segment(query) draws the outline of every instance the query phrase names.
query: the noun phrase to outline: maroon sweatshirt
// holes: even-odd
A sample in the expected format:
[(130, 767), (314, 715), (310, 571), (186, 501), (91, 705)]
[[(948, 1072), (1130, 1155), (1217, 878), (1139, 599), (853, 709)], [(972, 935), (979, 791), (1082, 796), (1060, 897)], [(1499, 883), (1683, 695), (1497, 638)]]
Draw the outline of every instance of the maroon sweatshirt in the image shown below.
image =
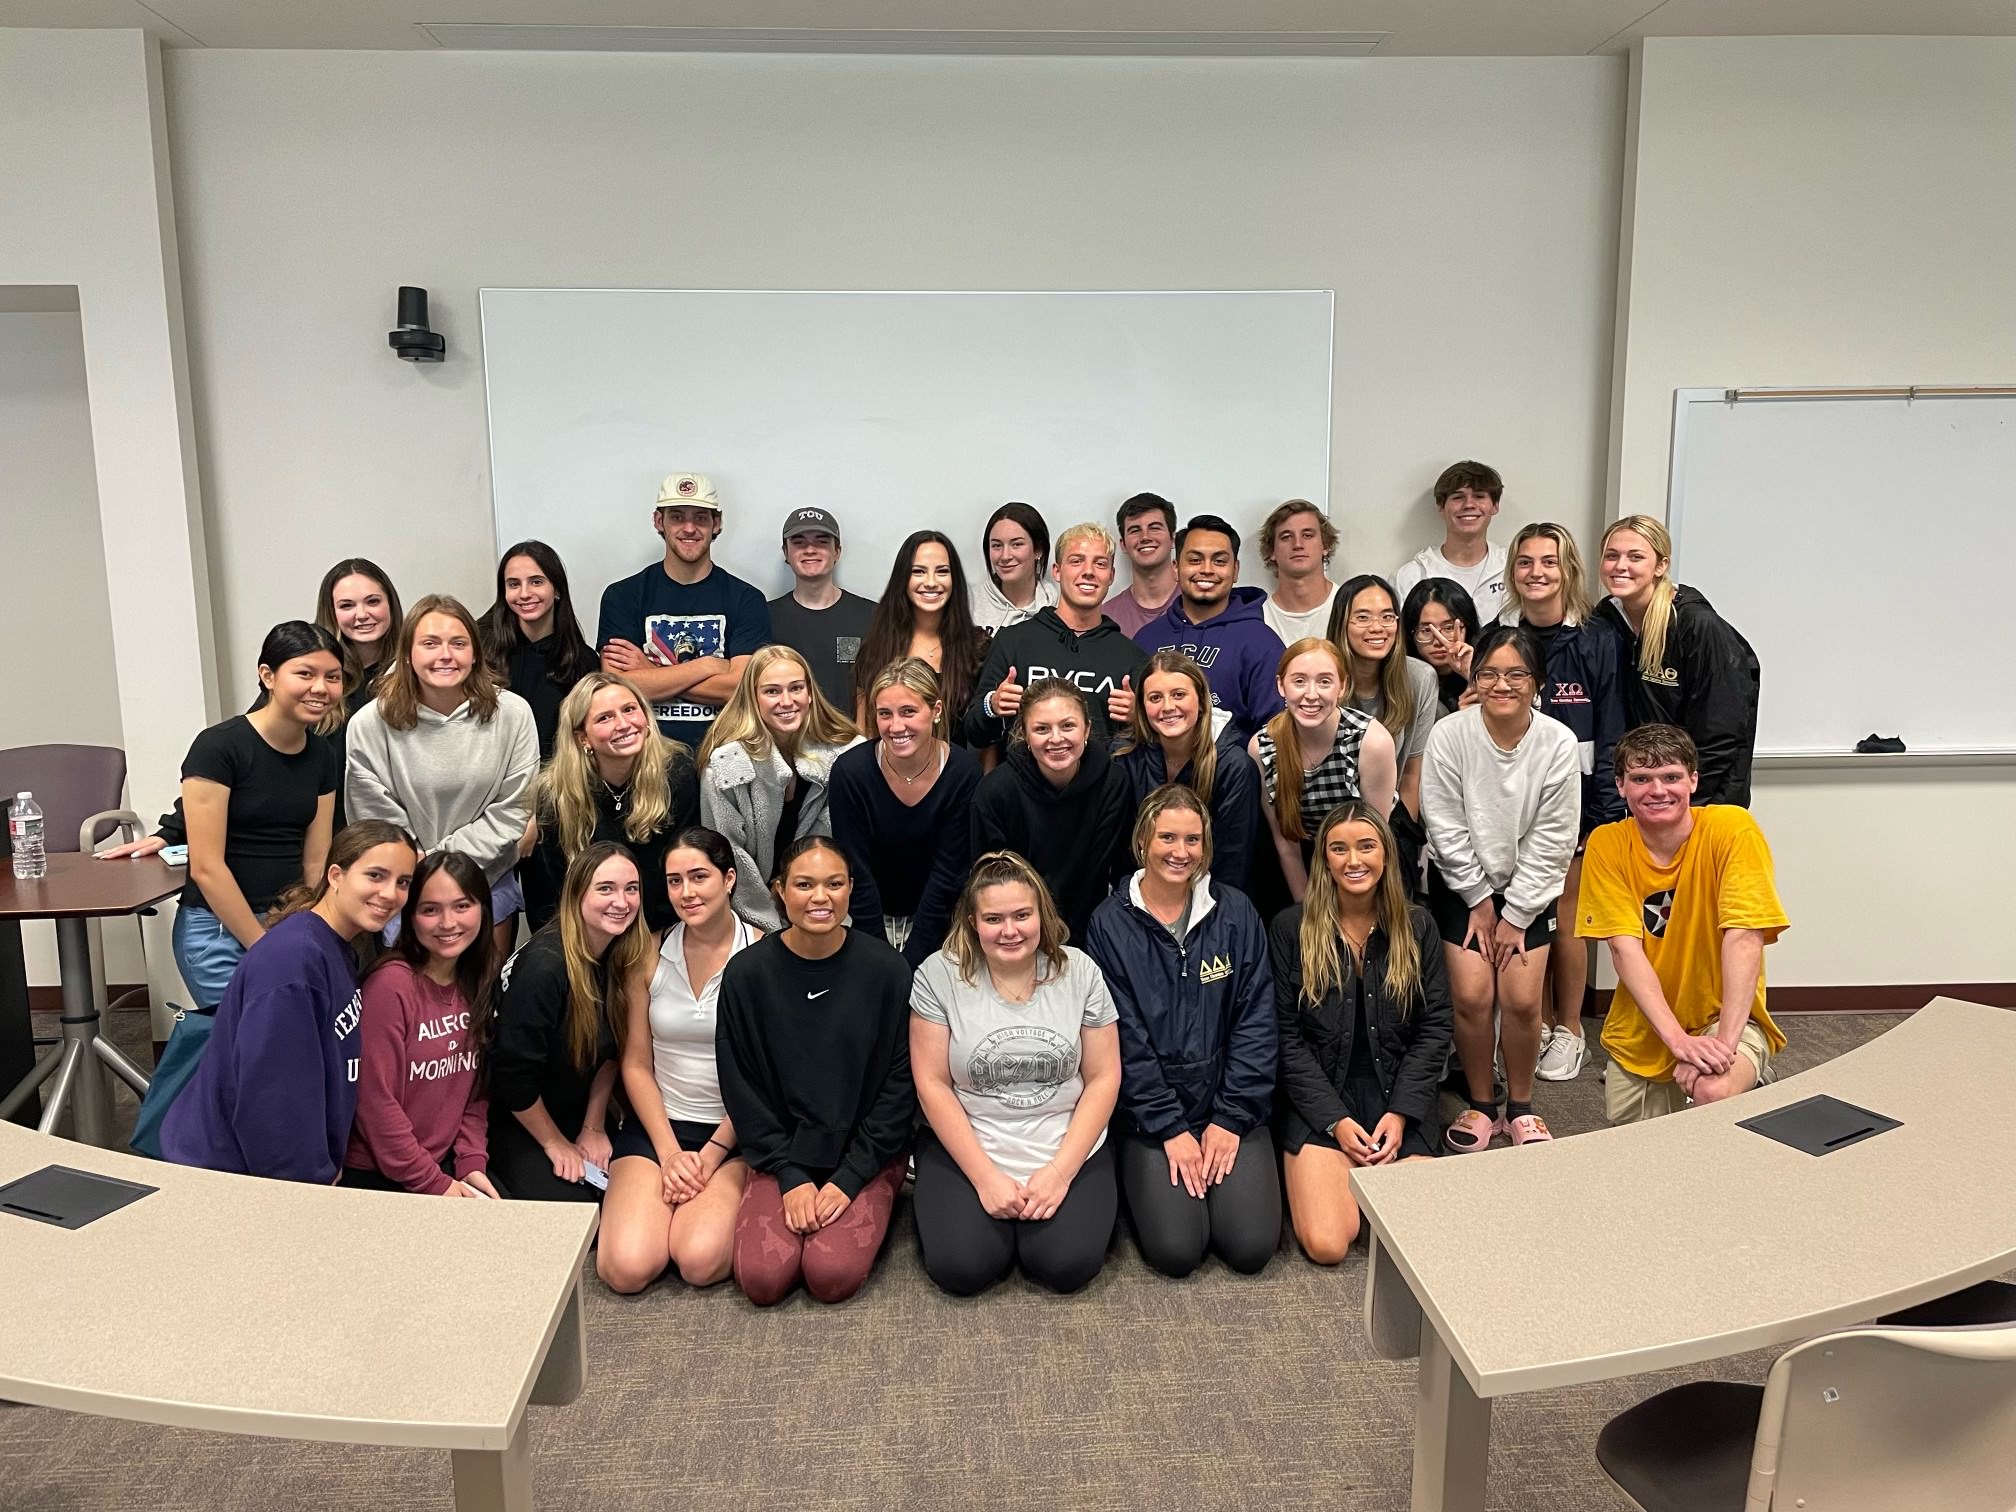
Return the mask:
[(372, 970), (362, 988), (361, 1064), (355, 1121), (345, 1160), (347, 1167), (378, 1171), (413, 1192), (441, 1196), (451, 1184), (441, 1165), (452, 1149), (457, 1177), (487, 1170), (487, 1099), (476, 1090), (477, 1047), (469, 1041), (469, 1007), (455, 985), (441, 986), (397, 959)]

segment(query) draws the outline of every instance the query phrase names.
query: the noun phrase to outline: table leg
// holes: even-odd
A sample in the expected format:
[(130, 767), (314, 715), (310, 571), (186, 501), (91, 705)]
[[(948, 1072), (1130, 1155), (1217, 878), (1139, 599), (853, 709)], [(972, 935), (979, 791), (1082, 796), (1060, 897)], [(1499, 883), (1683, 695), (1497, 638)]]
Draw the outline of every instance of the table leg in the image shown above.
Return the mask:
[(522, 1417), (518, 1427), (503, 1451), (454, 1450), (451, 1454), (456, 1512), (532, 1512), (532, 1497), (527, 1428)]
[(1423, 1314), (1411, 1288), (1392, 1261), (1387, 1247), (1380, 1243), (1375, 1230), (1370, 1239), (1370, 1259), (1364, 1303), (1364, 1327), (1375, 1357), (1397, 1361), (1416, 1357), (1422, 1333)]
[[(29, 994), (20, 923), (13, 919), (0, 921), (0, 1089), (13, 1089), (36, 1067), (29, 1002)], [(25, 1127), (33, 1127), (40, 1120), (41, 1106), (37, 1094), (30, 1091), (8, 1116)]]
[(1490, 1429), (1491, 1402), (1473, 1391), (1430, 1321), (1423, 1317), (1417, 1385), (1416, 1437), (1411, 1504), (1413, 1512), (1483, 1512)]
[[(100, 1025), (88, 919), (62, 918), (55, 921), (63, 1004), (62, 1022), (65, 1039), (82, 1047), (97, 1034)], [(81, 1055), (75, 1074), (74, 1132), (78, 1141), (102, 1148), (111, 1147), (111, 1096), (104, 1068), (95, 1055)]]
[(559, 1323), (532, 1388), (529, 1401), (546, 1406), (569, 1405), (578, 1398), (585, 1382), (586, 1366), (585, 1333), (582, 1317), (581, 1288), (578, 1275), (563, 1309)]

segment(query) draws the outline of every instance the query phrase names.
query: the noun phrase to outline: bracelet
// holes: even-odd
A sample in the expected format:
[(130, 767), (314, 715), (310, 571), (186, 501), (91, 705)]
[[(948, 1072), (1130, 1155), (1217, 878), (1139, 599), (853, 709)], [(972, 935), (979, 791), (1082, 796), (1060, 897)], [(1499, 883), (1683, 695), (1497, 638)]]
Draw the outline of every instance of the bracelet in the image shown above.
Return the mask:
[(730, 1147), (716, 1139), (710, 1137), (703, 1146), (703, 1150), (706, 1146), (712, 1146), (720, 1148), (724, 1151), (724, 1155), (732, 1152)]

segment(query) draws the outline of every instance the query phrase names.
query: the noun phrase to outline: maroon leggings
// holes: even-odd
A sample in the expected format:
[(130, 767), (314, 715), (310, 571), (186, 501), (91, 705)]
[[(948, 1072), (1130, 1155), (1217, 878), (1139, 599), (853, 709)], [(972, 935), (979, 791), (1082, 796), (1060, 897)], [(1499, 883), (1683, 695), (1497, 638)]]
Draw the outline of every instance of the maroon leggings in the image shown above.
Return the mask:
[(770, 1306), (784, 1299), (802, 1279), (810, 1296), (823, 1303), (841, 1302), (855, 1294), (865, 1282), (885, 1240), (896, 1197), (906, 1172), (906, 1159), (899, 1157), (870, 1180), (830, 1226), (806, 1235), (794, 1234), (786, 1224), (781, 1190), (775, 1176), (752, 1172), (738, 1211), (733, 1242), (733, 1276), (743, 1292), (755, 1305)]

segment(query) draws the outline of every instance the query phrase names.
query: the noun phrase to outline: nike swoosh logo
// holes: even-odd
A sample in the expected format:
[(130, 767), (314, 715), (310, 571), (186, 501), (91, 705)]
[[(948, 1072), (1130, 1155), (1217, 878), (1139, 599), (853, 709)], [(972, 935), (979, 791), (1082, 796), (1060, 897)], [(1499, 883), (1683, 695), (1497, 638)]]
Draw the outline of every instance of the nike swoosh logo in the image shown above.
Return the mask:
[(824, 995), (832, 989), (823, 989), (818, 992), (807, 992), (807, 1000), (813, 1000)]

